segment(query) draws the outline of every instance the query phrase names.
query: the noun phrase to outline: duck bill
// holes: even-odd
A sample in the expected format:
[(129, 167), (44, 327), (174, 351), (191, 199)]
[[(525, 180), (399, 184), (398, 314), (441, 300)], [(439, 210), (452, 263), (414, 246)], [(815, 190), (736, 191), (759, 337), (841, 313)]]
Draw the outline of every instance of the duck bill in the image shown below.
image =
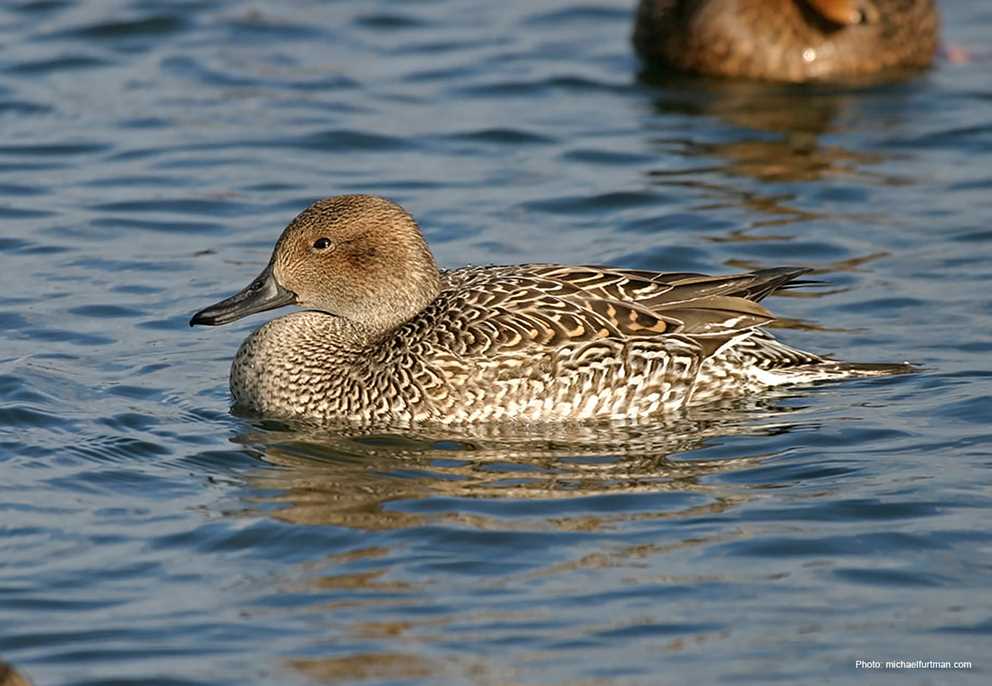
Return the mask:
[(214, 326), (227, 324), (252, 314), (282, 307), (296, 302), (296, 295), (277, 283), (270, 265), (249, 286), (232, 296), (196, 313), (189, 322), (190, 326), (201, 325)]
[(863, 3), (858, 0), (808, 0), (810, 6), (824, 18), (840, 26), (855, 25), (863, 22), (868, 18), (862, 7)]

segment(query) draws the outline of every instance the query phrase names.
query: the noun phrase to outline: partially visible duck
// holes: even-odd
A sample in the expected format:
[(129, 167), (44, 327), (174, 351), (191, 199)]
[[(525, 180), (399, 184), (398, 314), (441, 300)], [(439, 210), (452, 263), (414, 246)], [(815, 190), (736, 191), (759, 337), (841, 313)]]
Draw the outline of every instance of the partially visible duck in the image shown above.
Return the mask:
[(256, 312), (294, 304), (308, 309), (267, 322), (243, 343), (231, 367), (230, 386), (236, 405), (251, 412), (271, 416), (376, 422), (467, 422), (510, 419), (551, 420), (648, 417), (710, 400), (747, 393), (772, 385), (873, 376), (907, 371), (906, 365), (860, 365), (834, 361), (781, 344), (761, 327), (775, 318), (757, 301), (794, 281), (806, 269), (780, 268), (723, 276), (545, 264), (461, 268), (440, 273), (417, 224), (403, 208), (381, 197), (349, 194), (321, 200), (299, 214), (280, 235), (266, 269), (243, 291), (195, 314), (189, 324), (222, 325)]
[(640, 0), (633, 37), (635, 47), (644, 59), (665, 63), (682, 70), (707, 75), (793, 82), (866, 76), (889, 70), (925, 67), (931, 63), (937, 48), (939, 19), (934, 0)]
[(10, 665), (0, 659), (0, 686), (31, 686), (31, 682)]

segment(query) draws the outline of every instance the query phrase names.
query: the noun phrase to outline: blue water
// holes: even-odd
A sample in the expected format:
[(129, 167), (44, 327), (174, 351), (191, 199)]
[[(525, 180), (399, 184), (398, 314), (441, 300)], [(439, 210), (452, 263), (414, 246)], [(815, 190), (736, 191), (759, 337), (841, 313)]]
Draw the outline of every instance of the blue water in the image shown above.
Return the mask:
[[(184, 2), (39, 0), (0, 6), (0, 618), (0, 654), (40, 684), (449, 684), (868, 683), (988, 683), (992, 609), (992, 366), (992, 87), (988, 3), (943, 2), (945, 44), (957, 55), (917, 78), (881, 86), (775, 87), (642, 74), (628, 42), (633, 2)], [(316, 197), (351, 191), (384, 193), (418, 217), (441, 263), (594, 262), (660, 270), (720, 272), (786, 264), (810, 265), (829, 286), (770, 300), (789, 343), (851, 360), (916, 362), (920, 375), (790, 391), (639, 428), (538, 431), (528, 435), (351, 435), (230, 415), (226, 378), (236, 345), (264, 316), (219, 329), (188, 329), (191, 313), (242, 287), (259, 271), (283, 225)], [(856, 659), (970, 660), (972, 670), (871, 672), (855, 668)]]

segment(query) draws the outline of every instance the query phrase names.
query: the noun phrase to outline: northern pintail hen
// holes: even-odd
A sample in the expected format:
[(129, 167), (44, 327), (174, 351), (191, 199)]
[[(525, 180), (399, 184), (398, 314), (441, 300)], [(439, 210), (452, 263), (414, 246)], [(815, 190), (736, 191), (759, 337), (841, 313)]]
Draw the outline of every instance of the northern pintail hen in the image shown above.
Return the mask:
[(548, 264), (472, 267), (440, 272), (415, 220), (398, 204), (374, 195), (344, 195), (321, 200), (300, 213), (280, 235), (267, 267), (246, 289), (195, 314), (189, 324), (222, 325), (254, 313), (294, 304), (308, 309), (268, 321), (243, 342), (231, 367), (230, 386), (236, 406), (261, 415), (381, 423), (412, 422), (448, 423), (508, 419), (551, 420), (597, 418), (641, 418), (774, 385), (874, 376), (907, 371), (905, 365), (863, 365), (834, 361), (781, 344), (761, 327), (775, 319), (758, 301), (809, 270), (782, 267), (724, 276)]
[(708, 75), (792, 82), (860, 77), (895, 69), (920, 68), (930, 64), (937, 48), (939, 19), (934, 0), (640, 0), (632, 41), (640, 54), (647, 59), (663, 62), (680, 69)]

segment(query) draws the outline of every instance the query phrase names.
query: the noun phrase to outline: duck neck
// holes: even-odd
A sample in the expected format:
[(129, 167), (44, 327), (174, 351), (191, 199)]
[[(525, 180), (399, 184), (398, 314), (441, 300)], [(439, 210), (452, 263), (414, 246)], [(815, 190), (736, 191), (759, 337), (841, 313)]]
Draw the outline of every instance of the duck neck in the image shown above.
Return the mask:
[(369, 332), (370, 339), (374, 341), (381, 340), (420, 314), (439, 297), (441, 289), (441, 277), (432, 256), (425, 246), (423, 259), (414, 262), (414, 266), (398, 275), (388, 287), (388, 297), (383, 298), (369, 311), (362, 312), (361, 317), (351, 323)]

